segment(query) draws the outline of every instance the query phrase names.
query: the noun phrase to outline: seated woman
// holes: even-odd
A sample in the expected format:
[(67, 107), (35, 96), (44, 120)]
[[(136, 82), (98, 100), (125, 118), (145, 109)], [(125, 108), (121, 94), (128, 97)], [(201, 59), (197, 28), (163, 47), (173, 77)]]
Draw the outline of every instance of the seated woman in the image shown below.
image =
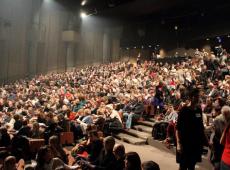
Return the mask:
[(5, 161), (4, 159), (3, 170), (17, 170), (16, 165), (17, 161), (16, 163), (16, 158), (13, 156), (10, 156), (6, 157)]
[(72, 150), (72, 154), (77, 157), (82, 156), (83, 156), (83, 153), (87, 154), (85, 158), (90, 162), (95, 162), (98, 157), (103, 147), (103, 143), (101, 139), (100, 139), (96, 130), (95, 130), (88, 132), (88, 140), (81, 143), (82, 144), (77, 144)]
[(140, 157), (139, 156), (136, 152), (129, 152), (126, 154), (125, 161), (125, 170), (142, 170)]
[(80, 168), (77, 166), (69, 166), (62, 161), (61, 159), (57, 158), (55, 158), (52, 154), (51, 150), (49, 146), (44, 146), (40, 148), (37, 154), (36, 160), (37, 162), (37, 166), (36, 164), (35, 170), (54, 170), (58, 167), (64, 167), (65, 170), (76, 170)]
[(31, 131), (31, 138), (39, 139), (43, 137), (42, 130), (41, 132), (39, 123), (35, 122), (36, 123), (33, 123)]
[(68, 159), (66, 154), (61, 145), (59, 141), (59, 138), (56, 136), (51, 136), (49, 139), (49, 145), (51, 152), (52, 153), (54, 157), (56, 157), (60, 158), (63, 162), (67, 164), (68, 163)]
[(116, 165), (116, 170), (124, 170), (125, 166), (125, 148), (123, 144), (116, 144), (113, 149), (114, 155), (116, 158), (116, 163), (115, 167)]

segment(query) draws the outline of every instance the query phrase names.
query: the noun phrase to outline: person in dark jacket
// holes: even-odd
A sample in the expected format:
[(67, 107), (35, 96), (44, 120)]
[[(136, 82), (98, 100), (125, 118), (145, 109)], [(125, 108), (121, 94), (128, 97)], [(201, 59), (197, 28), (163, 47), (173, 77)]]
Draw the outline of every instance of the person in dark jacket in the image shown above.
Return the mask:
[(3, 127), (1, 127), (0, 130), (0, 147), (8, 147), (11, 143), (10, 135), (7, 133), (7, 129)]
[(129, 129), (132, 127), (133, 119), (139, 119), (141, 115), (144, 111), (144, 105), (141, 99), (137, 98), (136, 99), (126, 105), (123, 110), (124, 113), (123, 116), (126, 122), (126, 128)]
[(28, 120), (24, 120), (23, 122), (23, 126), (19, 129), (18, 134), (20, 136), (22, 136), (31, 137), (32, 135), (31, 129), (28, 125)]
[(125, 157), (125, 170), (142, 170), (140, 157), (139, 157), (138, 153), (134, 152), (128, 152)]
[(117, 160), (116, 163), (116, 170), (124, 170), (125, 166), (125, 149), (124, 145), (120, 144), (116, 144), (113, 150), (115, 156)]
[(194, 170), (197, 162), (201, 162), (201, 158), (204, 144), (208, 146), (208, 141), (206, 137), (204, 132), (204, 128), (202, 116), (202, 111), (198, 104), (199, 98), (199, 90), (197, 89), (191, 89), (189, 94), (190, 100), (190, 104), (182, 108), (179, 113), (176, 127), (177, 149), (176, 159), (180, 166), (179, 170)]
[(78, 162), (81, 166), (84, 169), (101, 170), (116, 170), (116, 158), (114, 154), (113, 155), (113, 150), (115, 143), (115, 139), (111, 136), (107, 136), (109, 137), (104, 138), (104, 148), (101, 152), (97, 161), (91, 164), (91, 163), (82, 160)]

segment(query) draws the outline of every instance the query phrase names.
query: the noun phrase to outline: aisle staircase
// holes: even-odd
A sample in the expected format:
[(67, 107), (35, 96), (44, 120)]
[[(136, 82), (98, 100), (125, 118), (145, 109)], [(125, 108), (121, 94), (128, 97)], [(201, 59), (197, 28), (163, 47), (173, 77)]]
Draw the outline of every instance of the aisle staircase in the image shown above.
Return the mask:
[(131, 144), (138, 145), (144, 144), (148, 144), (147, 142), (150, 137), (151, 139), (152, 128), (155, 122), (155, 120), (151, 119), (147, 120), (149, 121), (143, 120), (139, 120), (141, 121), (136, 122), (132, 129), (126, 130), (128, 129), (125, 129), (120, 133), (114, 136), (120, 140), (124, 141)]
[[(159, 149), (160, 150), (172, 153), (172, 154), (176, 154), (176, 150), (175, 146), (171, 146), (170, 148), (167, 148), (163, 141), (154, 140), (152, 136), (152, 129), (154, 125), (157, 122), (153, 119), (149, 119), (147, 120), (143, 120), (136, 122), (132, 129), (127, 130), (125, 129), (120, 133), (116, 135), (115, 134), (115, 138), (128, 143), (136, 145), (149, 145)], [(198, 165), (201, 167), (205, 169), (210, 169), (211, 167), (210, 161), (208, 159), (208, 154), (207, 154), (203, 156), (203, 159), (202, 164)], [(206, 128), (206, 134), (208, 134), (210, 133), (210, 129), (208, 128)]]

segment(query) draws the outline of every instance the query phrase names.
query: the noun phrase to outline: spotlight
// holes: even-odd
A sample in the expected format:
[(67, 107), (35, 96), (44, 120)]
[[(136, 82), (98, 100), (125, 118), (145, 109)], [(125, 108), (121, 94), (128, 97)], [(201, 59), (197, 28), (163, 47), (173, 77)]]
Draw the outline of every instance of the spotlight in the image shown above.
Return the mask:
[(226, 36), (229, 38), (230, 38), (230, 35)]
[(177, 30), (178, 30), (178, 26), (175, 26), (174, 29)]
[(87, 1), (85, 0), (84, 0), (81, 2), (81, 6), (84, 6), (85, 5)]
[(88, 15), (84, 12), (81, 12), (80, 14), (81, 18), (86, 18), (87, 16)]
[(126, 49), (129, 50), (128, 46)]
[(220, 37), (218, 37), (220, 36), (216, 37), (219, 43), (223, 42), (222, 41)]
[(133, 48), (136, 49), (136, 46)]
[(149, 45), (149, 49), (150, 48), (153, 46)]
[(211, 39), (208, 38), (205, 40), (209, 41)]
[(142, 49), (144, 49), (144, 46), (142, 46)]

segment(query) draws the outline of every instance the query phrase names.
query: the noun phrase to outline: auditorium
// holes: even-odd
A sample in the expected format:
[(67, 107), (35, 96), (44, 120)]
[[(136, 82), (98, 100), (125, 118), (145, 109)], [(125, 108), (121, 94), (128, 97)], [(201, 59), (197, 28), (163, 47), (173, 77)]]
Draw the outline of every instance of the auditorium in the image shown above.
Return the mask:
[(230, 1), (224, 0), (214, 1), (204, 0), (69, 0), (0, 0), (0, 170), (230, 170), (230, 9)]

